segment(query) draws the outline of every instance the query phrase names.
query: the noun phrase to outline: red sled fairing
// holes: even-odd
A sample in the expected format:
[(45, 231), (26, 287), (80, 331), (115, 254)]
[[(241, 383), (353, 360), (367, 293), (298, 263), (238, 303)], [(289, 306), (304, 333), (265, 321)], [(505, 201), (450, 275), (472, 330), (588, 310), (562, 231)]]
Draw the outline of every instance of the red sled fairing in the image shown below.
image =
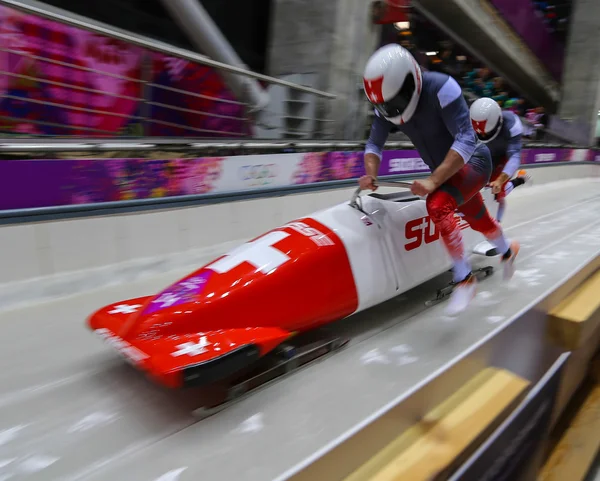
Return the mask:
[(329, 228), (310, 218), (303, 218), (271, 231), (244, 244), (177, 282), (156, 296), (134, 299), (105, 307), (94, 313), (88, 321), (91, 328), (117, 349), (129, 360), (159, 382), (170, 387), (179, 387), (199, 380), (203, 383), (216, 381), (260, 358), (296, 333), (311, 330), (352, 314), (358, 308), (358, 295), (348, 255), (340, 238)]
[[(357, 199), (358, 189), (350, 203), (342, 203), (277, 228), (236, 248), (154, 296), (123, 301), (103, 308), (89, 318), (90, 327), (133, 363), (163, 385), (174, 387), (206, 385), (245, 375), (249, 369), (290, 354), (290, 349), (302, 345), (311, 334), (285, 342), (294, 334), (313, 330), (388, 300), (450, 269), (451, 261), (428, 217), (425, 201), (407, 192), (385, 195), (373, 194)], [(480, 248), (481, 235), (462, 222), (465, 247), (481, 255), (491, 255), (489, 247)], [(495, 204), (489, 192), (483, 191), (486, 202)], [(339, 338), (329, 346), (339, 345)], [(314, 352), (308, 349), (306, 358)]]

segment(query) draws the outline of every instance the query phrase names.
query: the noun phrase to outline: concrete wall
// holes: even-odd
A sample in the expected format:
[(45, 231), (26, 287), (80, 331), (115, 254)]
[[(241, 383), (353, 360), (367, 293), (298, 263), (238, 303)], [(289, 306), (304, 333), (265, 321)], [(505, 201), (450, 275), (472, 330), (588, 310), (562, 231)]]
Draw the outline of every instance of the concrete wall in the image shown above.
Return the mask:
[(589, 144), (593, 144), (598, 120), (598, 111), (600, 107), (600, 63), (598, 59), (600, 55), (600, 2), (596, 0), (577, 0), (574, 4), (571, 21), (563, 79), (561, 104), (558, 113), (561, 119), (572, 121), (581, 125), (585, 130)]
[(273, 8), (267, 67), (267, 74), (277, 77), (290, 74), (300, 74), (317, 73), (317, 81), (314, 87), (339, 95), (339, 100), (322, 103), (326, 106), (325, 117), (335, 121), (326, 124), (326, 132), (339, 139), (362, 139), (364, 135), (362, 121), (365, 117), (366, 107), (361, 89), (363, 68), (369, 55), (373, 52), (377, 45), (379, 27), (372, 25), (370, 18), (370, 3), (363, 0), (273, 0)]

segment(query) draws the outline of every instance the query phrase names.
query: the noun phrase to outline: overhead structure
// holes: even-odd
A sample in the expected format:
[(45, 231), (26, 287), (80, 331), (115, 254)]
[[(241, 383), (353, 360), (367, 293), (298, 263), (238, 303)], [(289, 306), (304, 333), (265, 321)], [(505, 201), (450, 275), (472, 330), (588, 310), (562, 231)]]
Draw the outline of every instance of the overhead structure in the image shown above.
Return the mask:
[[(176, 22), (183, 30), (191, 42), (200, 50), (214, 60), (245, 69), (250, 69), (241, 59), (219, 29), (208, 13), (198, 0), (161, 0), (164, 6)], [(232, 91), (236, 94), (237, 98), (248, 103), (252, 111), (262, 111), (269, 103), (269, 95), (255, 79), (229, 72), (222, 72), (222, 76)]]
[(558, 83), (524, 43), (518, 37), (488, 2), (481, 0), (450, 0), (442, 3), (437, 0), (412, 0), (412, 6), (454, 40), (464, 46), (472, 53), (501, 76), (517, 90), (521, 92), (530, 100), (537, 104), (545, 106), (549, 111), (554, 111), (560, 95)]

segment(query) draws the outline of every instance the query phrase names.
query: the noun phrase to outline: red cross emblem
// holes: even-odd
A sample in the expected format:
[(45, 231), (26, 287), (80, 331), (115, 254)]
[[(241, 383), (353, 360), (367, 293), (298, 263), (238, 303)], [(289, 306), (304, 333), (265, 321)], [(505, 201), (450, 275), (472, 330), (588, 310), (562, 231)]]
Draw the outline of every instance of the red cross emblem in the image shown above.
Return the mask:
[(383, 76), (371, 80), (363, 79), (365, 91), (370, 101), (375, 104), (383, 102), (382, 83), (383, 85)]
[(479, 134), (485, 134), (485, 129), (487, 121), (487, 120), (478, 121), (472, 120), (472, 124), (475, 131)]

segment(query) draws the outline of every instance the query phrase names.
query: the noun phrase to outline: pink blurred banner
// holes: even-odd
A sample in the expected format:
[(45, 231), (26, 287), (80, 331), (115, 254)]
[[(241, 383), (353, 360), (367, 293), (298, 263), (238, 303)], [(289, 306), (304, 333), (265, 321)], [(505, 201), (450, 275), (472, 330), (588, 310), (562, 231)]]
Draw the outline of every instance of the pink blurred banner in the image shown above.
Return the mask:
[[(358, 151), (318, 152), (169, 159), (116, 158), (106, 159), (73, 159), (55, 160), (41, 159), (0, 161), (0, 210), (97, 203), (204, 194), (253, 191), (342, 180), (356, 179), (364, 174), (363, 152)], [(600, 155), (597, 151), (585, 149), (523, 149), (521, 162), (524, 169), (533, 164), (552, 164), (558, 162), (600, 161)], [(429, 170), (415, 150), (384, 151), (380, 172), (381, 176), (427, 174)]]
[[(212, 68), (154, 52), (103, 36), (0, 6), (0, 131), (6, 134), (24, 134), (60, 136), (75, 135), (88, 137), (126, 135), (217, 137), (241, 137), (249, 135), (249, 124), (245, 119), (243, 106), (237, 103), (217, 72)], [(193, 92), (190, 96), (174, 90)]]

